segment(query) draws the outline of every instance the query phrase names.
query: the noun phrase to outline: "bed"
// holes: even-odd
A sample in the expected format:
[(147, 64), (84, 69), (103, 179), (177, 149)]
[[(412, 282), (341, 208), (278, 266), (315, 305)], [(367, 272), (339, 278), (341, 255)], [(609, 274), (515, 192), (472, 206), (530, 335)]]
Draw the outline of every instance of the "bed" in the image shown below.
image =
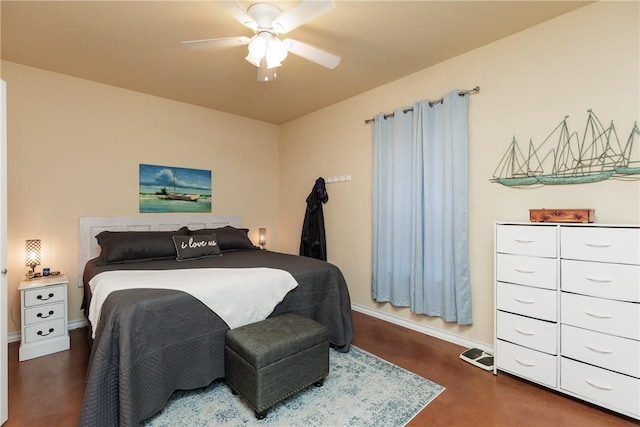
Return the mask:
[[(87, 374), (87, 383), (79, 420), (79, 426), (110, 425), (130, 426), (135, 425), (161, 411), (174, 391), (203, 387), (224, 376), (224, 340), (229, 327), (225, 319), (229, 310), (225, 298), (224, 314), (219, 315), (198, 299), (185, 291), (173, 288), (157, 288), (151, 287), (114, 290), (102, 302), (97, 322), (89, 325), (92, 347)], [(79, 278), (85, 289), (84, 311), (89, 316), (92, 298), (97, 302), (99, 292), (93, 293), (90, 284), (95, 285), (99, 279), (113, 274), (117, 281), (131, 274), (189, 274), (202, 270), (206, 272), (269, 269), (288, 273), (298, 285), (286, 294), (269, 315), (295, 313), (314, 319), (328, 328), (331, 345), (338, 351), (349, 351), (352, 335), (350, 299), (343, 275), (337, 267), (316, 259), (278, 253), (253, 247), (241, 226), (241, 218), (237, 216), (164, 216), (151, 216), (95, 218), (81, 218), (79, 233)], [(179, 249), (176, 257), (158, 257), (152, 252), (135, 257), (150, 247), (159, 248), (167, 241), (152, 240), (168, 234), (177, 242), (185, 236), (198, 236), (204, 242), (215, 231), (222, 255), (198, 257), (180, 261), (176, 259), (184, 255)], [(121, 250), (123, 244), (136, 247), (133, 253)], [(237, 234), (242, 231), (248, 244)], [(145, 243), (148, 236), (153, 245)], [(236, 311), (246, 311), (244, 306)]]

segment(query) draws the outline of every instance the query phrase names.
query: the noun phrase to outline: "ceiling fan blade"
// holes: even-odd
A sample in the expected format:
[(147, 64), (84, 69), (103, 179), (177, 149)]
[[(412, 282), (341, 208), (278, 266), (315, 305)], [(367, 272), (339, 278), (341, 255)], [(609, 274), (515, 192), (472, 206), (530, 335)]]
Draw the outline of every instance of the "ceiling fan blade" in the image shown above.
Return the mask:
[(298, 27), (305, 24), (310, 21), (335, 9), (336, 6), (334, 0), (302, 0), (298, 5), (288, 12), (282, 14), (273, 20), (273, 27), (278, 33), (283, 34), (289, 32)]
[(238, 0), (232, 1), (225, 1), (219, 2), (221, 6), (225, 8), (230, 15), (237, 21), (243, 25), (255, 31), (258, 26), (257, 22), (249, 15), (245, 9)]
[(341, 57), (330, 53), (315, 47), (306, 43), (291, 39), (286, 39), (282, 41), (289, 52), (330, 69), (334, 69), (341, 61)]
[(182, 43), (184, 47), (195, 49), (220, 48), (231, 47), (239, 46), (248, 44), (251, 38), (244, 36), (237, 36), (233, 37), (229, 37), (208, 39), (197, 40), (183, 41)]

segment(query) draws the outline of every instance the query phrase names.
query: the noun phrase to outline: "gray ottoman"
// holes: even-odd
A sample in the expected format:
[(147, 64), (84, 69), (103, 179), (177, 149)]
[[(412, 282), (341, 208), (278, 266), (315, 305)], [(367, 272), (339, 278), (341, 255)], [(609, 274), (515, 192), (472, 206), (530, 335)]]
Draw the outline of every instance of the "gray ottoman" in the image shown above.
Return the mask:
[(264, 418), (267, 409), (312, 384), (320, 386), (329, 372), (329, 346), (328, 333), (325, 327), (310, 319), (294, 314), (284, 314), (228, 331), (226, 336), (225, 357), (225, 370), (226, 382), (236, 394), (240, 394), (254, 410), (258, 419)]

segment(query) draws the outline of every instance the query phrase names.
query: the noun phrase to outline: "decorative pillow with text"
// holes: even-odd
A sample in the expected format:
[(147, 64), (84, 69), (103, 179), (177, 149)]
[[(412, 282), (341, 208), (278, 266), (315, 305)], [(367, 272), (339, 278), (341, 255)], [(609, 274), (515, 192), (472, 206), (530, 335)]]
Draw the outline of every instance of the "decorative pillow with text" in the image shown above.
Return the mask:
[(210, 234), (208, 235), (176, 236), (173, 236), (173, 239), (177, 255), (176, 260), (180, 261), (203, 258), (213, 256), (218, 256), (222, 255), (217, 240), (216, 234)]

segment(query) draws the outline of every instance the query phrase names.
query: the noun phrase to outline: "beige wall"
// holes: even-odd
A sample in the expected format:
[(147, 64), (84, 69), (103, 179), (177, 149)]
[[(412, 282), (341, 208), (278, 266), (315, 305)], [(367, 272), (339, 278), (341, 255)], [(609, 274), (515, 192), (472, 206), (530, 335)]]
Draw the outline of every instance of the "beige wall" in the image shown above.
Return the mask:
[(278, 146), (279, 130), (277, 126), (257, 121), (3, 61), (2, 76), (8, 86), (8, 206), (9, 334), (19, 330), (19, 296), (17, 285), (26, 270), (24, 264), (24, 239), (42, 238), (43, 265), (67, 273), (71, 282), (69, 286), (69, 320), (81, 319), (82, 290), (76, 287), (78, 218), (84, 216), (129, 216), (138, 214), (138, 168), (141, 163), (212, 170), (213, 214), (241, 214), (245, 226), (251, 229), (251, 238), (257, 243), (257, 227), (266, 227), (271, 231), (270, 243), (277, 244), (278, 176)]
[[(283, 125), (280, 138), (280, 227), (282, 249), (297, 252), (305, 198), (317, 177), (352, 174), (352, 182), (328, 185), (329, 201), (324, 207), (329, 261), (339, 266), (345, 274), (354, 303), (406, 321), (488, 345), (493, 344), (493, 222), (500, 220), (528, 220), (529, 208), (596, 208), (596, 222), (640, 223), (640, 182), (609, 181), (598, 183), (525, 189), (508, 188), (488, 182), (513, 135), (526, 144), (530, 137), (540, 143), (568, 113), (570, 126), (581, 134), (584, 128), (588, 109), (592, 108), (604, 124), (614, 120), (621, 138), (626, 140), (634, 121), (640, 118), (639, 95), (640, 91), (639, 2), (605, 2), (594, 4), (327, 108)], [(436, 99), (450, 90), (471, 88), (481, 86), (481, 92), (470, 97), (470, 245), (474, 322), (473, 327), (461, 327), (384, 304), (376, 304), (370, 297), (372, 215), (371, 210), (372, 157), (370, 129), (362, 120), (424, 98)]]

